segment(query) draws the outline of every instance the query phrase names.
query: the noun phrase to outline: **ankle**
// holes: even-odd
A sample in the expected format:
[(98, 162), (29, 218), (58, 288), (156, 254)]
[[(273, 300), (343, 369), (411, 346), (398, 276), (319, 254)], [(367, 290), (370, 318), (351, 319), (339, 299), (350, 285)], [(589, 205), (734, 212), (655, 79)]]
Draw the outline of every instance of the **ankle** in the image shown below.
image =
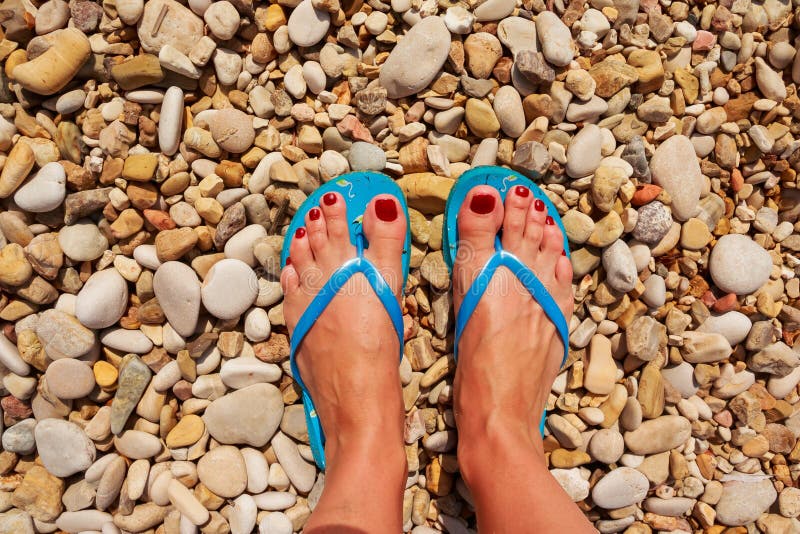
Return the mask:
[(510, 418), (500, 414), (492, 414), (484, 417), (472, 416), (468, 418), (462, 416), (458, 421), (459, 438), (458, 455), (461, 474), (469, 486), (471, 480), (483, 479), (483, 473), (492, 476), (496, 463), (517, 463), (522, 456), (528, 457), (536, 463), (546, 466), (542, 437), (534, 424), (523, 423), (517, 418)]

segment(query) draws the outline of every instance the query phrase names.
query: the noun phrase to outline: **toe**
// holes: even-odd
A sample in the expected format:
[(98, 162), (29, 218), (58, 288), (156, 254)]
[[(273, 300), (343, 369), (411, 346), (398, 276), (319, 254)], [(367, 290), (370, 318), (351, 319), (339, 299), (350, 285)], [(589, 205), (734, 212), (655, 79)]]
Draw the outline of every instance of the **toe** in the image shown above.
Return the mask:
[(403, 275), (401, 271), (402, 265), (402, 257), (406, 234), (406, 221), (398, 201), (393, 195), (379, 195), (370, 202), (364, 214), (363, 223), (363, 230), (369, 246), (365, 254), (378, 268), (389, 283), (395, 293), (399, 295), (401, 290)]
[(526, 254), (526, 258), (530, 260), (539, 255), (539, 247), (541, 246), (544, 235), (544, 224), (547, 217), (547, 208), (540, 198), (534, 198), (528, 207), (528, 212), (525, 219), (525, 239), (523, 244)]
[(307, 230), (308, 239), (312, 252), (316, 258), (327, 248), (328, 240), (326, 222), (319, 207), (314, 207), (308, 211), (305, 217), (305, 226)]
[(532, 200), (531, 190), (524, 186), (515, 186), (506, 197), (504, 208), (504, 217), (502, 229), (502, 244), (504, 249), (513, 253), (519, 253), (518, 249), (523, 239), (526, 222), (527, 212)]
[(290, 257), (292, 262), (292, 266), (299, 276), (300, 280), (302, 281), (306, 273), (314, 267), (315, 263), (313, 253), (309, 241), (306, 227), (298, 227), (295, 232), (290, 245)]
[(545, 220), (543, 235), (540, 247), (539, 255), (537, 259), (537, 263), (542, 272), (540, 273), (544, 276), (550, 277), (554, 276), (554, 272), (558, 259), (562, 257), (563, 247), (563, 239), (561, 231), (559, 227), (555, 222), (552, 216), (548, 215)]
[(350, 242), (349, 235), (349, 224), (347, 218), (346, 204), (341, 194), (334, 192), (330, 192), (323, 195), (320, 207), (324, 216), (328, 237), (332, 245), (336, 247), (344, 246)]
[(566, 255), (562, 255), (557, 259), (555, 269), (555, 282), (558, 287), (558, 292), (563, 295), (563, 298), (558, 298), (559, 305), (561, 306), (565, 316), (569, 317), (572, 312), (573, 301), (571, 291), (571, 284), (573, 276), (573, 271), (571, 261)]
[(498, 192), (493, 187), (482, 185), (473, 188), (468, 194), (460, 209), (457, 220), (459, 235), (457, 262), (465, 261), (479, 252), (494, 251), (495, 238), (503, 222), (503, 206)]
[(298, 274), (291, 262), (291, 258), (287, 258), (287, 263), (281, 273), (280, 282), (283, 293), (288, 296), (296, 292), (300, 284), (300, 279)]

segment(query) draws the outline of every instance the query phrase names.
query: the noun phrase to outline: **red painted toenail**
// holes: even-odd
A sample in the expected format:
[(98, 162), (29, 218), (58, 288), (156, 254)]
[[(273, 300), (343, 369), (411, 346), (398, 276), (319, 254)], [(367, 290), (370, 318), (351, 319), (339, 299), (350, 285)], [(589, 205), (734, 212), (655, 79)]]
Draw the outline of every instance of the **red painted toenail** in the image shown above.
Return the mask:
[(286, 260), (286, 264), (285, 262), (286, 266), (287, 266), (291, 265), (292, 261), (290, 257), (287, 257)]
[(536, 211), (544, 211), (545, 207), (544, 202), (540, 199), (536, 199), (534, 203), (534, 207)]
[(561, 254), (562, 256), (566, 256), (566, 251), (564, 250), (562, 250)]
[(470, 209), (474, 212), (480, 214), (487, 214), (493, 211), (495, 204), (495, 196), (488, 194), (477, 194), (473, 196), (470, 205)]
[(319, 219), (321, 214), (321, 211), (317, 208), (312, 208), (309, 212), (309, 216), (310, 220), (315, 221)]
[(552, 217), (551, 216), (547, 216), (545, 220), (545, 224), (550, 225), (554, 225), (554, 221)]
[(516, 186), (515, 188), (515, 192), (518, 196), (522, 197), (526, 197), (529, 195), (530, 191), (529, 189), (523, 186)]
[(332, 193), (327, 193), (323, 196), (323, 200), (326, 205), (331, 206), (335, 204), (337, 200), (336, 194)]
[(379, 219), (385, 222), (393, 222), (398, 216), (396, 204), (393, 199), (378, 199), (375, 203), (375, 210)]
[(299, 227), (295, 232), (295, 238), (301, 238), (305, 237), (306, 233), (306, 229), (303, 227)]

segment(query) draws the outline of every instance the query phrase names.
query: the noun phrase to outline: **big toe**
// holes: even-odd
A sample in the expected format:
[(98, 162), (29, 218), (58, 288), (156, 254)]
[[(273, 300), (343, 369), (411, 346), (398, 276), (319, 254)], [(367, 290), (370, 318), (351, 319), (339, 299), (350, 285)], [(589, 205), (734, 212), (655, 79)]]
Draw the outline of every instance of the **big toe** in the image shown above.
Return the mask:
[(502, 202), (496, 188), (484, 185), (473, 187), (467, 195), (459, 211), (457, 220), (459, 239), (456, 262), (466, 262), (472, 257), (486, 251), (493, 251), (496, 237), (503, 222), (504, 211)]
[(392, 195), (386, 194), (376, 196), (367, 207), (362, 221), (364, 233), (369, 245), (365, 253), (366, 257), (376, 265), (396, 294), (400, 294), (403, 282), (402, 260), (407, 232), (406, 228), (407, 222), (402, 208), (397, 198)]

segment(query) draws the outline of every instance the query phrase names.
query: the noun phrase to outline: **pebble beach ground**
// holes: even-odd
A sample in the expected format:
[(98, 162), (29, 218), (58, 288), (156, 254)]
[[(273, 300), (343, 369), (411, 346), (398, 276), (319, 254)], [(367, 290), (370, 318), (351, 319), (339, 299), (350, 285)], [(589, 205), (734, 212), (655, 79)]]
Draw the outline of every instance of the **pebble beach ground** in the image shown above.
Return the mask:
[(792, 1), (528, 0), (277, 0), (146, 0), (4, 0), (0, 5), (0, 338), (2, 438), (0, 457), (0, 533), (60, 532), (288, 534), (301, 531), (324, 487), (324, 475), (313, 466), (298, 390), (291, 379), (279, 276), (282, 233), (301, 202), (321, 184), (352, 170), (381, 171), (395, 178), (409, 199), (413, 250), (404, 303), (405, 355), (401, 363), (409, 476), (403, 500), (405, 530), (418, 534), (475, 532), (470, 493), (459, 476), (452, 408), (452, 305), (441, 237), (444, 204), (454, 180), (473, 165), (504, 165), (537, 179), (562, 215), (573, 253), (575, 307), (568, 359), (550, 394), (545, 444), (550, 471), (601, 533), (702, 532), (717, 534), (800, 532), (800, 351), (794, 349), (800, 328), (800, 192), (796, 181), (800, 162), (800, 54), (795, 53), (800, 17)]

